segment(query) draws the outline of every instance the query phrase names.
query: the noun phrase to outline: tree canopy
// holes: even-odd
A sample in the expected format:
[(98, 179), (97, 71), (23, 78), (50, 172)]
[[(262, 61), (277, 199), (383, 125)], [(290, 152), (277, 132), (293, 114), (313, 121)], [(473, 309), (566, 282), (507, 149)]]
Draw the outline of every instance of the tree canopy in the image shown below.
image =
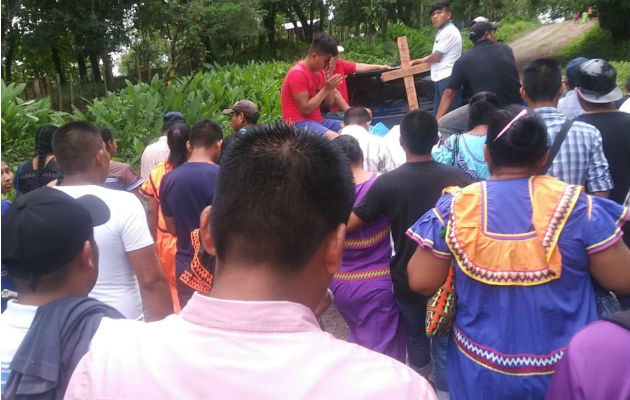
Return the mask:
[[(112, 53), (128, 52), (123, 61), (125, 70), (149, 75), (158, 68), (168, 77), (175, 72), (189, 73), (200, 69), (203, 64), (247, 59), (278, 58), (291, 53), (286, 43), (295, 43), (298, 47), (309, 43), (315, 31), (325, 30), (342, 39), (360, 36), (372, 37), (379, 32), (387, 32), (388, 28), (400, 24), (414, 28), (430, 25), (428, 11), (432, 1), (426, 0), (144, 0), (140, 2), (128, 0), (95, 0), (85, 1), (63, 0), (7, 0), (2, 2), (2, 48), (4, 79), (8, 81), (59, 75), (63, 82), (66, 72), (77, 73), (82, 80), (111, 81), (113, 68)], [(482, 14), (494, 21), (514, 14), (534, 16), (542, 12), (550, 12), (552, 16), (565, 15), (594, 5), (602, 26), (610, 30), (615, 39), (630, 37), (629, 21), (630, 3), (626, 0), (490, 0), (451, 0), (451, 8), (456, 23), (464, 27), (470, 19)]]

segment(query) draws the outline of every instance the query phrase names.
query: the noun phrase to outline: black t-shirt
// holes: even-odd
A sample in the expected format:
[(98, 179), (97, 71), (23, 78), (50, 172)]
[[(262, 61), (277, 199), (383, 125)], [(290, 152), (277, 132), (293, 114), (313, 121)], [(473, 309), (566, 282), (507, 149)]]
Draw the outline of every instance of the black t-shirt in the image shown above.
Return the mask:
[(471, 95), (483, 91), (490, 91), (496, 94), (501, 106), (512, 104), (524, 104), (519, 92), (520, 83), (513, 53), (510, 47), (502, 43), (498, 43), (487, 40), (483, 40), (462, 55), (455, 63), (448, 85), (450, 89), (457, 90), (463, 85), (465, 90), (469, 91)]
[(386, 215), (390, 221), (392, 234), (394, 242), (395, 255), (390, 259), (390, 268), (396, 297), (408, 303), (422, 299), (421, 295), (411, 291), (408, 284), (407, 265), (416, 248), (416, 244), (405, 235), (406, 230), (414, 223), (427, 211), (434, 207), (444, 188), (451, 186), (466, 186), (469, 182), (469, 178), (462, 170), (432, 161), (407, 163), (396, 169), (378, 177), (364, 198), (354, 210), (355, 214), (363, 221), (369, 222), (382, 215)]
[(630, 187), (630, 113), (620, 112), (607, 112), (587, 114), (583, 114), (577, 117), (576, 120), (588, 123), (596, 127), (601, 132), (603, 150), (609, 165), (609, 170), (614, 186), (610, 193), (609, 198), (622, 205)]

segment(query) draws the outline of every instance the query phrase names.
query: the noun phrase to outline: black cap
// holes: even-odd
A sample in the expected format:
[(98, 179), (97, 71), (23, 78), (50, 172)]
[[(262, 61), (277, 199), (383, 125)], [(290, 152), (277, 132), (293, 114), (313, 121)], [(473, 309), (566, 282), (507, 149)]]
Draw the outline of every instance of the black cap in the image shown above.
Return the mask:
[(68, 264), (82, 248), (84, 241), (91, 237), (93, 227), (108, 222), (110, 215), (109, 207), (100, 199), (92, 195), (85, 195), (76, 199), (58, 189), (43, 187), (17, 198), (2, 217), (1, 232), (1, 254), (2, 264), (8, 268), (11, 275), (19, 278), (28, 279), (51, 273)]
[(581, 64), (578, 69), (576, 75), (576, 84), (580, 96), (585, 100), (592, 103), (609, 103), (619, 100), (623, 95), (620, 88), (616, 84), (616, 69), (606, 61), (602, 59), (591, 59)]
[(172, 126), (176, 124), (185, 124), (186, 122), (183, 114), (179, 112), (173, 111), (169, 111), (164, 114), (163, 119), (163, 130), (169, 129)]
[(469, 29), (469, 39), (474, 43), (481, 39), (486, 32), (491, 31), (498, 29), (502, 25), (498, 24), (494, 24), (489, 22), (484, 21), (480, 21), (473, 24)]

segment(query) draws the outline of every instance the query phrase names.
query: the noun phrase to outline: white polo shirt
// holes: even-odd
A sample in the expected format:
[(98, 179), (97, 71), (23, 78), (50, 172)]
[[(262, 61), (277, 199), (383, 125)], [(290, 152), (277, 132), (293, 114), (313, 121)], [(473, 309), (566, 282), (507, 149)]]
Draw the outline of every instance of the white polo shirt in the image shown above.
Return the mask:
[(450, 77), (455, 61), (461, 56), (462, 48), (462, 41), (460, 32), (452, 22), (449, 22), (438, 30), (434, 43), (432, 52), (437, 52), (443, 55), (440, 61), (430, 65), (431, 77), (432, 81), (436, 82), (446, 78)]

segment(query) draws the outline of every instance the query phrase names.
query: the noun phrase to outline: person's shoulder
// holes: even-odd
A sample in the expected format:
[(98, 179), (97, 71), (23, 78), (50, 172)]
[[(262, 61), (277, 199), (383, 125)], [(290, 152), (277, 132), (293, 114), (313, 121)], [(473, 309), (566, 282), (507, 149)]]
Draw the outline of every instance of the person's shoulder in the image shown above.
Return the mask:
[[(358, 398), (381, 398), (385, 396), (406, 399), (434, 399), (434, 393), (429, 383), (409, 367), (390, 357), (367, 349), (355, 344), (333, 338), (326, 350), (322, 350), (321, 356), (337, 365), (332, 365), (330, 374), (338, 385), (352, 385), (352, 391)], [(348, 393), (346, 387), (336, 386), (340, 393)], [(363, 383), (360, 388), (354, 383), (360, 380)]]

